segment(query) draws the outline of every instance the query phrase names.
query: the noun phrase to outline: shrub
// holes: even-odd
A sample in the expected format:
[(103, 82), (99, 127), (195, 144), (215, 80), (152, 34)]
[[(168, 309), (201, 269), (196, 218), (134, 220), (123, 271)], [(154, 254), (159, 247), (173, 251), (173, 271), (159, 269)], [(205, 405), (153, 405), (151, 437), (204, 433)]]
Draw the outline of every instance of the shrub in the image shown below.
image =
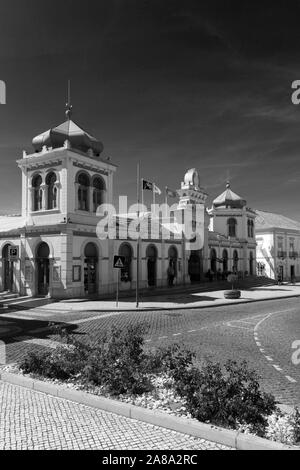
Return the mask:
[(60, 345), (50, 353), (48, 352), (32, 352), (28, 353), (20, 364), (20, 369), (27, 373), (32, 373), (44, 376), (50, 378), (66, 380), (76, 375), (80, 374), (88, 357), (90, 350), (89, 346), (85, 345), (82, 343), (72, 340), (68, 337), (68, 343)]
[(83, 371), (83, 377), (87, 382), (103, 386), (110, 392), (117, 395), (128, 392), (133, 393), (142, 393), (149, 390), (150, 385), (146, 375), (146, 356), (143, 349), (145, 327), (141, 325), (134, 325), (124, 330), (114, 327), (101, 339), (99, 343), (93, 350), (89, 356)]
[(192, 364), (195, 357), (195, 353), (189, 350), (184, 348), (178, 344), (174, 344), (169, 346), (159, 348), (149, 353), (146, 362), (146, 368), (149, 373), (166, 373), (171, 375), (175, 380), (181, 376)]
[(209, 363), (201, 369), (194, 367), (187, 369), (177, 381), (176, 386), (176, 392), (187, 400), (187, 407), (192, 416), (200, 421), (207, 422), (236, 429), (241, 425), (248, 425), (251, 431), (259, 435), (263, 436), (267, 425), (267, 417), (276, 409), (274, 397), (261, 391), (259, 386), (258, 377), (254, 371), (248, 370), (246, 362), (242, 362), (239, 366), (235, 361), (228, 361), (223, 370), (220, 364), (215, 364)]

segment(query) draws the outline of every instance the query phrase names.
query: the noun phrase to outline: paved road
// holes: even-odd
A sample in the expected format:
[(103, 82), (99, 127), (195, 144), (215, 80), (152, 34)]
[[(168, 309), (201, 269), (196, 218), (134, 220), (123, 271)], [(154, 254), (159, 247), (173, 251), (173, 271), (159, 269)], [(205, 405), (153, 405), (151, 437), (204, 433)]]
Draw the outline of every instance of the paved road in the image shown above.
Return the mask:
[(247, 360), (251, 368), (255, 368), (261, 376), (264, 389), (273, 393), (280, 402), (291, 405), (300, 405), (300, 365), (292, 364), (292, 343), (300, 338), (300, 315), (299, 298), (239, 305), (202, 309), (121, 313), (73, 312), (56, 312), (36, 309), (10, 314), (3, 313), (0, 317), (0, 333), (7, 344), (7, 357), (9, 362), (14, 362), (22, 357), (25, 351), (34, 348), (42, 348), (50, 344), (47, 340), (56, 338), (42, 331), (50, 321), (68, 322), (68, 328), (84, 340), (89, 335), (95, 339), (112, 325), (124, 326), (139, 322), (146, 323), (150, 326), (146, 338), (148, 347), (179, 342), (195, 350), (199, 359), (207, 358), (222, 362), (228, 359)]
[(5, 383), (0, 382), (0, 450), (78, 450), (120, 450), (124, 449), (137, 450), (217, 450), (226, 449), (226, 447), (218, 444), (130, 419), (82, 405), (73, 402)]

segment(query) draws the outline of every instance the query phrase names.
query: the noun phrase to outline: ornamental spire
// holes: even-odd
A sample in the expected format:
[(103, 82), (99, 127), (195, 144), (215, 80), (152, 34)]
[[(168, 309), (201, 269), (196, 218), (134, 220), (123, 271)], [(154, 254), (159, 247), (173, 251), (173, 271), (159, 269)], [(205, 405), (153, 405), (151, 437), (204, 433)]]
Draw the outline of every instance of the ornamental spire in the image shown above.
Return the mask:
[(68, 94), (67, 98), (66, 109), (65, 113), (68, 120), (71, 120), (72, 114), (72, 109), (73, 107), (71, 103), (71, 80), (68, 80)]

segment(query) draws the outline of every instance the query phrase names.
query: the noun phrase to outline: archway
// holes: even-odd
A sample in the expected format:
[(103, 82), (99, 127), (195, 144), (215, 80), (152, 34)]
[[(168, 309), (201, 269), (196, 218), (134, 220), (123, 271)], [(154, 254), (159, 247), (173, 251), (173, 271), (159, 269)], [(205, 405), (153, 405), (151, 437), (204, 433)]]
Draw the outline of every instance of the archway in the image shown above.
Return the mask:
[(249, 272), (250, 276), (252, 276), (254, 272), (253, 266), (254, 262), (252, 261), (254, 261), (253, 254), (254, 253), (250, 252), (249, 259)]
[(39, 244), (36, 253), (37, 277), (37, 291), (38, 295), (48, 295), (49, 291), (49, 261), (50, 250), (48, 244), (44, 242)]
[(223, 271), (224, 273), (228, 272), (228, 254), (227, 250), (224, 249), (223, 252), (223, 257), (222, 255), (223, 261)]
[(190, 277), (191, 283), (197, 283), (201, 281), (202, 263), (202, 252), (196, 251), (192, 251), (188, 262), (188, 272)]
[(146, 252), (147, 262), (148, 287), (155, 287), (157, 282), (157, 250), (155, 246), (153, 245), (149, 245)]
[(94, 243), (90, 242), (86, 246), (84, 252), (84, 289), (86, 295), (92, 295), (97, 293), (97, 276), (98, 254), (98, 248)]
[(234, 250), (233, 255), (233, 271), (236, 275), (238, 271), (238, 265), (239, 259), (237, 250)]
[(176, 247), (175, 246), (171, 246), (168, 251), (168, 261), (169, 259), (168, 266), (168, 281), (170, 286), (172, 286), (174, 282), (175, 281), (173, 280), (177, 278), (178, 270), (178, 252)]
[(13, 263), (10, 261), (9, 256), (9, 249), (12, 245), (8, 244), (3, 247), (2, 253), (3, 273), (3, 290), (6, 291), (12, 291), (13, 289)]
[(125, 257), (125, 264), (124, 268), (121, 269), (121, 282), (122, 282), (126, 283), (131, 282), (132, 278), (131, 268), (133, 255), (133, 251), (131, 245), (127, 243), (125, 243), (120, 246), (119, 251), (119, 255)]
[(210, 268), (212, 273), (216, 273), (217, 271), (217, 256), (216, 251), (215, 249), (211, 249), (210, 258)]

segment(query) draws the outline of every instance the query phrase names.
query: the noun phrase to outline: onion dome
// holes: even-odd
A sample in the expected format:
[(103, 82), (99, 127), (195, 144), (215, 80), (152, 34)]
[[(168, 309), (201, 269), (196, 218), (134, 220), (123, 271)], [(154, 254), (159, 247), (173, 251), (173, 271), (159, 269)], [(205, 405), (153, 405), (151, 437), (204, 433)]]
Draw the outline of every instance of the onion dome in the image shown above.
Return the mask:
[(247, 202), (238, 195), (231, 190), (229, 181), (228, 183), (227, 181), (226, 189), (224, 192), (213, 201), (213, 207), (216, 208), (220, 207), (221, 208), (235, 208), (240, 209), (246, 206)]
[(91, 149), (95, 156), (100, 156), (104, 148), (102, 143), (76, 124), (75, 122), (71, 120), (72, 112), (72, 105), (67, 105), (66, 115), (67, 119), (64, 123), (45, 132), (33, 138), (32, 144), (36, 152), (41, 152), (44, 146), (54, 148), (52, 149), (64, 147), (66, 141), (68, 141), (71, 148), (86, 153)]

